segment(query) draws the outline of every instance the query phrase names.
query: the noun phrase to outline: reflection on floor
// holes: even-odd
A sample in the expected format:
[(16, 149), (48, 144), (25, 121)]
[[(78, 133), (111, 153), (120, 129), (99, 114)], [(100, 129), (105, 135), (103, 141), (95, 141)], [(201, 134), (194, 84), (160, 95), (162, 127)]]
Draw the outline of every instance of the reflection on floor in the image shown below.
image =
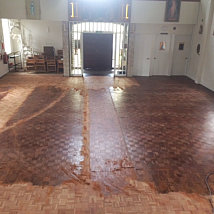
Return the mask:
[[(196, 85), (189, 79), (182, 77), (114, 78), (101, 76), (83, 78), (79, 77), (67, 78), (57, 75), (34, 75), (33, 74), (9, 74), (0, 80), (0, 213), (168, 213), (211, 213), (211, 207), (207, 198), (207, 190), (203, 180), (207, 173), (214, 170), (214, 146), (214, 94), (201, 86)], [(210, 180), (213, 188), (214, 178)]]

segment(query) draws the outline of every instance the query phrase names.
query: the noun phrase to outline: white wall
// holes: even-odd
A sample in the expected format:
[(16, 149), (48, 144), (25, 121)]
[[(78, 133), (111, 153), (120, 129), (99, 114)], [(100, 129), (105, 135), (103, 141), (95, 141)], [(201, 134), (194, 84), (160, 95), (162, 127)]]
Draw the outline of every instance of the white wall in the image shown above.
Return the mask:
[(25, 19), (26, 17), (25, 0), (0, 0), (0, 18), (17, 19)]
[[(197, 19), (199, 10), (200, 2), (186, 2), (182, 1), (181, 5), (179, 22), (173, 22), (175, 23), (168, 22), (164, 22), (165, 15), (166, 1), (147, 1), (133, 0), (132, 4), (131, 19), (131, 23), (135, 23), (136, 28), (134, 34), (134, 59), (133, 70), (129, 74), (145, 76), (151, 75), (151, 72), (154, 68), (154, 58), (156, 58), (155, 53), (154, 47), (156, 43), (156, 40), (161, 33), (166, 33), (171, 37), (170, 46), (170, 56), (173, 54), (174, 40), (174, 35), (192, 35), (194, 25), (197, 23)], [(173, 57), (169, 57), (168, 63), (169, 75), (172, 65), (172, 58)]]
[[(132, 5), (132, 14), (131, 23), (154, 23), (159, 24), (164, 23), (165, 10), (165, 6), (166, 2), (164, 1), (145, 1), (133, 0)], [(68, 21), (68, 0), (40, 0), (41, 10), (41, 20)], [(0, 0), (0, 18), (17, 19), (26, 19), (26, 13), (25, 0)], [(195, 24), (197, 20), (197, 16), (198, 12), (199, 2), (182, 2), (181, 5), (180, 19), (179, 24)]]
[(2, 20), (0, 18), (0, 43), (2, 39), (3, 41), (3, 33), (2, 24)]
[[(41, 12), (41, 19), (44, 20), (64, 21), (68, 21), (68, 5), (67, 0), (40, 0)], [(17, 19), (26, 19), (26, 11), (25, 0), (0, 0), (0, 18)]]
[[(131, 18), (131, 22), (134, 23), (151, 23), (160, 24), (165, 23), (164, 20), (165, 14), (166, 2), (164, 1), (145, 1), (133, 0), (132, 5)], [(180, 14), (180, 18), (178, 24), (195, 24), (197, 21), (198, 11), (200, 3), (198, 2), (182, 2), (181, 5)]]
[(0, 77), (1, 77), (8, 73), (8, 65), (7, 64), (3, 64), (3, 61), (0, 60)]
[[(198, 83), (214, 91), (214, 34), (214, 0), (201, 0), (201, 2), (182, 2), (181, 8), (180, 21), (179, 23), (175, 24), (164, 23), (165, 3), (164, 1), (141, 1), (133, 0), (132, 17), (132, 23), (137, 23), (135, 31), (133, 34), (135, 35), (134, 66), (133, 73), (139, 75), (149, 75), (147, 68), (150, 68), (152, 63), (153, 53), (152, 47), (156, 40), (155, 37), (162, 32), (166, 32), (173, 35), (191, 35), (192, 37), (191, 51), (190, 61), (187, 72), (187, 75)], [(201, 51), (199, 56), (196, 51), (198, 43), (199, 43), (201, 46)], [(203, 34), (199, 34), (200, 25), (203, 25)], [(151, 62), (150, 64), (143, 58), (150, 58)], [(144, 46), (143, 44), (144, 40), (148, 40)], [(177, 27), (174, 32), (173, 27)]]
[(214, 13), (213, 15), (212, 22), (212, 26), (210, 31), (208, 34), (207, 42), (206, 46), (206, 50), (204, 58), (204, 60), (202, 68), (202, 72), (201, 79), (200, 83), (210, 89), (214, 91), (214, 55), (214, 34), (213, 36), (214, 30)]
[[(209, 4), (209, 0), (202, 0), (201, 3), (200, 7), (199, 12), (197, 23), (194, 27), (193, 31), (192, 44), (191, 57), (190, 68), (187, 75), (194, 80), (196, 80), (197, 69), (198, 69), (201, 57), (197, 54), (196, 49), (197, 49), (197, 45), (200, 44), (202, 48), (204, 46), (204, 42), (203, 39), (206, 33), (205, 30), (206, 30), (205, 26), (208, 21), (208, 16)], [(199, 30), (201, 24), (202, 26), (203, 24), (204, 30), (203, 34), (199, 34)]]
[[(7, 64), (3, 64), (3, 60), (0, 60), (0, 77), (1, 77), (7, 73), (8, 73), (8, 65)], [(2, 37), (3, 39), (3, 34), (2, 25), (1, 18), (0, 21), (0, 41)], [(1, 46), (1, 42), (0, 44)]]
[[(154, 62), (153, 58), (156, 57), (155, 48), (156, 40), (158, 36), (162, 33), (166, 33), (170, 36), (171, 40), (169, 49), (170, 49), (170, 56), (172, 56), (173, 52), (174, 43), (173, 36), (176, 35), (187, 35), (191, 36), (192, 34), (193, 29), (194, 25), (169, 24), (135, 24), (135, 29), (133, 33), (135, 38), (134, 41), (134, 62), (132, 71), (128, 74), (130, 75), (147, 76), (151, 75), (152, 70), (154, 66), (153, 67)], [(168, 57), (168, 62), (169, 74), (171, 71), (172, 57)]]
[[(210, 89), (214, 91), (214, 51), (213, 47), (214, 47), (213, 33), (214, 27), (213, 19), (214, 7), (214, 1), (212, 0), (201, 0), (201, 4), (200, 11), (197, 24), (194, 28), (193, 35), (191, 55), (190, 68), (188, 72), (188, 76), (193, 79), (197, 83), (201, 84)], [(197, 44), (201, 44), (201, 52), (199, 56), (196, 52)], [(202, 23), (204, 29), (203, 34), (199, 34), (199, 28)]]
[(27, 32), (31, 33), (31, 47), (42, 52), (43, 52), (43, 46), (51, 46), (55, 47), (55, 50), (61, 50), (63, 49), (62, 32), (62, 22), (45, 21), (35, 20), (21, 20), (21, 24), (23, 25)]
[(41, 10), (41, 19), (44, 20), (48, 20), (63, 21), (67, 21), (68, 19), (68, 1), (66, 0), (40, 0)]
[[(166, 33), (170, 34), (187, 35), (191, 35), (193, 30), (194, 25), (182, 25), (174, 23), (175, 24), (169, 23), (171, 24), (166, 23), (164, 24), (136, 24), (135, 33), (138, 34), (155, 34)], [(175, 28), (177, 29), (174, 29)]]
[(141, 34), (137, 33), (139, 34), (135, 34), (134, 49), (134, 61), (133, 68), (131, 72), (132, 75), (139, 76), (148, 76), (150, 75), (151, 65), (151, 61), (153, 53), (153, 48), (155, 41), (155, 35), (153, 34)]

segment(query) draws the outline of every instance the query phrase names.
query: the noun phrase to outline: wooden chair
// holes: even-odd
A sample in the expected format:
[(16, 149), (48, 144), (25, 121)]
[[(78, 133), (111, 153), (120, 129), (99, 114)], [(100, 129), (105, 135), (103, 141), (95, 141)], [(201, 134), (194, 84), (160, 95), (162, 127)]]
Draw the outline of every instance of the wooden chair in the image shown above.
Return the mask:
[(35, 65), (36, 61), (33, 57), (29, 57), (26, 62), (26, 67), (27, 71), (34, 71), (35, 69)]
[(41, 72), (42, 70), (42, 72), (46, 71), (46, 63), (44, 57), (45, 56), (35, 56), (35, 70)]
[(63, 57), (63, 50), (58, 50), (57, 53), (58, 59), (62, 59)]
[(56, 60), (54, 59), (48, 59), (46, 60), (47, 66), (47, 72), (56, 72), (57, 71)]
[(62, 70), (62, 72), (64, 68), (63, 64), (63, 60), (57, 60), (57, 73), (61, 72), (59, 71)]

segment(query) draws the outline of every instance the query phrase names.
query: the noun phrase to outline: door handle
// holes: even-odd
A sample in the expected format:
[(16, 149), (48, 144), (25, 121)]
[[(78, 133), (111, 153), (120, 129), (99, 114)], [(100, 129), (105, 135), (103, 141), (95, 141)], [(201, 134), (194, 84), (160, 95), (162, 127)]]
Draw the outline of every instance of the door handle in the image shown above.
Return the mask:
[(145, 58), (148, 60), (150, 60), (150, 58)]
[(154, 59), (157, 59), (155, 56)]

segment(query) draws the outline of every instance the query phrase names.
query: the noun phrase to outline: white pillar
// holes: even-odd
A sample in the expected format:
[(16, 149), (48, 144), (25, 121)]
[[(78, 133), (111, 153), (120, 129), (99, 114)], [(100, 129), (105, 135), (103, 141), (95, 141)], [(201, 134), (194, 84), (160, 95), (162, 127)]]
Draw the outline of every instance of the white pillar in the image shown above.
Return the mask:
[(207, 11), (204, 26), (204, 33), (202, 41), (203, 46), (202, 47), (199, 61), (199, 65), (197, 70), (195, 82), (200, 84), (202, 80), (202, 78), (204, 71), (204, 67), (206, 60), (207, 45), (209, 40), (211, 29), (214, 7), (214, 2), (213, 0), (209, 0), (209, 3), (207, 7)]
[(70, 75), (70, 57), (69, 40), (69, 22), (67, 21), (66, 21), (62, 22), (62, 23), (63, 45), (63, 59), (64, 71), (64, 75), (65, 77), (69, 77)]
[(134, 51), (135, 35), (135, 24), (131, 23), (133, 24), (130, 23), (129, 39), (128, 57), (128, 63), (127, 76), (130, 77), (131, 77), (133, 73), (134, 57)]

